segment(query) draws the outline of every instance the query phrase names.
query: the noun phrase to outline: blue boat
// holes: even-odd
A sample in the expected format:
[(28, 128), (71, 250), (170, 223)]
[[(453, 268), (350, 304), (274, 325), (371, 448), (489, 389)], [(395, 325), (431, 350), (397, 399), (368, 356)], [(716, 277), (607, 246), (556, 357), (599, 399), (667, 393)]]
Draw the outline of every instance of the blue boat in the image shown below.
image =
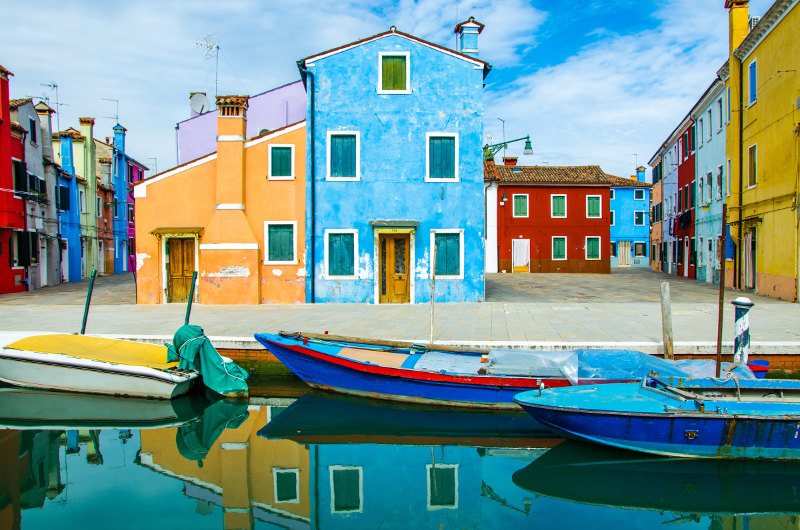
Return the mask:
[(728, 379), (660, 379), (649, 376), (640, 383), (597, 385), (525, 392), (514, 399), (535, 419), (568, 437), (615, 447), (665, 456), (734, 459), (800, 460), (800, 381), (788, 380)]

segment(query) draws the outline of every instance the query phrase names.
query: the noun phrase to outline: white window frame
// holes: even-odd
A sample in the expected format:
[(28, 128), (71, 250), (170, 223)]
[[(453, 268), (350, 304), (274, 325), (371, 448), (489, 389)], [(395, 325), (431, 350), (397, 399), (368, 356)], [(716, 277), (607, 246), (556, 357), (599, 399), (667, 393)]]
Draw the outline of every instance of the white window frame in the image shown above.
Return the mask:
[(704, 128), (704, 118), (700, 117), (697, 124), (698, 132), (697, 136), (699, 140), (698, 142), (698, 146), (702, 146), (703, 144)]
[(721, 133), (724, 123), (723, 111), (723, 107), (722, 96), (716, 100), (717, 106), (717, 110), (719, 114), (717, 133)]
[[(326, 229), (324, 232), (324, 264), (323, 279), (340, 280), (354, 280), (358, 279), (359, 261), (358, 230), (356, 229)], [(354, 234), (354, 268), (353, 275), (340, 276), (330, 275), (329, 272), (329, 234), (339, 234), (341, 233), (350, 233)]]
[[(451, 182), (460, 182), (459, 163), (459, 133), (443, 132), (427, 132), (425, 136), (425, 182), (440, 182), (444, 183)], [(455, 171), (454, 178), (430, 178), (430, 141), (431, 137), (451, 137), (455, 139), (454, 152), (454, 169)]]
[(612, 189), (610, 189), (610, 200), (614, 200), (615, 198), (615, 191), (612, 187)]
[[(285, 221), (264, 221), (264, 259), (263, 263), (266, 265), (294, 265), (298, 264), (297, 239), (297, 220), (287, 220)], [(292, 246), (293, 259), (287, 261), (269, 260), (269, 233), (268, 229), (270, 225), (292, 225), (293, 229)]]
[(712, 110), (710, 107), (707, 111), (708, 129), (708, 136), (706, 140), (711, 141), (713, 137), (713, 115)]
[[(648, 243), (643, 241), (634, 241), (632, 247), (633, 258), (634, 257), (647, 257), (647, 255)], [(644, 253), (640, 255), (636, 255), (636, 245), (639, 244), (643, 244), (644, 246)]]
[[(400, 51), (392, 52), (386, 51), (388, 52), (379, 52), (378, 65), (378, 80), (376, 89), (378, 94), (411, 94), (410, 57), (410, 51)], [(382, 89), (382, 61), (384, 56), (404, 56), (406, 60), (406, 90), (386, 90)]]
[(609, 211), (610, 219), (610, 226), (615, 226), (615, 209), (614, 211), (613, 209)]
[[(746, 155), (747, 174), (747, 178), (746, 182), (747, 184), (746, 189), (750, 190), (756, 188), (758, 183), (757, 176), (758, 178), (758, 169), (759, 165), (757, 157), (758, 155), (757, 143), (754, 143), (747, 148)], [(750, 159), (749, 154), (751, 149), (755, 148), (755, 159), (756, 171), (754, 177), (754, 184), (750, 185)]]
[[(512, 217), (517, 218), (529, 218), (529, 194), (512, 194)], [(525, 197), (526, 211), (526, 215), (516, 215), (516, 212), (514, 211), (515, 199), (517, 197)]]
[[(360, 165), (360, 131), (340, 130), (329, 130), (326, 134), (326, 181), (334, 181), (355, 182), (361, 180)], [(355, 177), (331, 177), (331, 140), (332, 136), (342, 136), (344, 135), (354, 135), (356, 138), (356, 173)]]
[[(602, 195), (586, 195), (586, 219), (600, 219), (603, 217), (602, 210)], [(588, 207), (590, 198), (596, 198), (600, 200), (599, 212), (599, 216), (589, 216)]]
[[(550, 203), (551, 209), (550, 218), (567, 218), (567, 194), (551, 194), (550, 197), (551, 198)], [(555, 216), (553, 213), (553, 199), (556, 197), (564, 197), (564, 216)]]
[(452, 509), (457, 509), (459, 504), (459, 464), (436, 464), (435, 468), (443, 468), (454, 469), (454, 487), (454, 505), (431, 505), (431, 471), (435, 466), (432, 464), (426, 464), (426, 473), (427, 493), (426, 498), (427, 506), (427, 510)]
[[(748, 106), (749, 107), (753, 105), (757, 102), (758, 95), (757, 86), (758, 75), (757, 64), (757, 59), (753, 59), (748, 65), (746, 70), (747, 86), (747, 91), (748, 97), (747, 96)], [(750, 71), (753, 67), (755, 70), (756, 83), (755, 92), (755, 96), (751, 101), (750, 97), (753, 91), (750, 85), (751, 79)]]
[[(300, 476), (300, 470), (297, 468), (288, 468), (272, 467), (273, 481), (273, 494), (275, 504), (298, 504), (300, 501), (299, 488)], [(278, 491), (277, 478), (278, 473), (289, 473), (294, 474), (296, 479), (295, 481), (296, 487), (295, 496), (293, 500), (278, 500), (277, 495)]]
[(731, 174), (731, 159), (727, 159), (726, 164), (726, 171), (724, 176), (725, 180), (726, 194), (728, 197), (731, 195), (730, 172)]
[(433, 250), (435, 247), (435, 235), (440, 234), (455, 233), (459, 234), (459, 256), (460, 264), (459, 266), (460, 274), (456, 275), (436, 275), (436, 279), (451, 280), (459, 280), (464, 279), (464, 229), (430, 229), (430, 246), (429, 248), (431, 253), (429, 274), (433, 277), (435, 263), (433, 259)]
[(103, 204), (102, 197), (100, 196), (96, 196), (96, 202), (97, 210), (96, 215), (99, 219), (103, 217)]
[(722, 197), (725, 177), (724, 172), (724, 166), (720, 164), (717, 168), (717, 175), (719, 178), (719, 185), (715, 185), (714, 187), (716, 191), (714, 195), (717, 199), (721, 199)]
[[(568, 259), (567, 236), (551, 236), (551, 261), (565, 261)], [(564, 258), (555, 258), (554, 253), (554, 243), (555, 239), (564, 239)]]
[[(602, 260), (602, 249), (601, 245), (602, 241), (602, 237), (598, 236), (585, 236), (585, 244), (584, 248), (585, 254), (585, 261), (597, 261)], [(598, 239), (598, 258), (588, 258), (588, 239)]]
[[(294, 180), (296, 175), (295, 170), (295, 144), (269, 144), (267, 165), (268, 171), (268, 180), (274, 180), (279, 181), (284, 180)], [(291, 167), (289, 176), (272, 176), (272, 166), (271, 162), (272, 154), (272, 149), (276, 147), (281, 148), (290, 148), (290, 159)], [(358, 154), (358, 146), (357, 148), (357, 156)], [(357, 147), (358, 145), (358, 139), (357, 141)]]
[[(359, 466), (353, 466), (331, 465), (329, 468), (329, 481), (331, 504), (331, 514), (354, 513), (362, 513), (364, 504), (363, 491), (363, 467)], [(336, 510), (335, 505), (335, 493), (333, 475), (334, 477), (334, 471), (338, 471), (341, 470), (358, 470), (359, 474), (359, 506), (357, 509), (349, 510)]]
[(729, 124), (731, 120), (731, 101), (730, 103), (731, 88), (729, 85), (726, 89), (725, 93), (726, 105), (725, 104), (726, 109), (725, 124)]
[(86, 196), (85, 190), (78, 189), (79, 198), (78, 196), (78, 198), (80, 213), (87, 213)]
[[(634, 199), (637, 200), (645, 200), (646, 198), (645, 190), (643, 189), (635, 189), (634, 192)], [(641, 197), (637, 197), (638, 193), (641, 192)]]

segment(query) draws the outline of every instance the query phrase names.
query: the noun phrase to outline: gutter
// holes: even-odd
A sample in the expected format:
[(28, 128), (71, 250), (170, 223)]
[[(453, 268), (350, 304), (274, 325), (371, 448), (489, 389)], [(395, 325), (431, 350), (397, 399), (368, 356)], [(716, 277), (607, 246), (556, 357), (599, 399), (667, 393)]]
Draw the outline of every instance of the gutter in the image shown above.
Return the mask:
[[(306, 179), (310, 184), (309, 202), (310, 206), (310, 217), (308, 221), (307, 237), (310, 237), (309, 254), (309, 258), (306, 263), (307, 276), (310, 280), (310, 286), (306, 298), (308, 303), (315, 303), (315, 192), (315, 79), (314, 74), (303, 66), (305, 60), (299, 60), (297, 65), (304, 82), (310, 79), (310, 84), (304, 83), (308, 92), (310, 92), (310, 118), (307, 122), (310, 127), (310, 180), (307, 172)], [(308, 276), (309, 262), (311, 271)]]
[(742, 281), (742, 263), (743, 219), (743, 150), (743, 117), (744, 111), (743, 98), (743, 63), (741, 59), (737, 57), (739, 69), (739, 97), (738, 142), (738, 157), (739, 197), (737, 242), (737, 261), (735, 270), (736, 274), (734, 282), (734, 286), (740, 290), (743, 290)]

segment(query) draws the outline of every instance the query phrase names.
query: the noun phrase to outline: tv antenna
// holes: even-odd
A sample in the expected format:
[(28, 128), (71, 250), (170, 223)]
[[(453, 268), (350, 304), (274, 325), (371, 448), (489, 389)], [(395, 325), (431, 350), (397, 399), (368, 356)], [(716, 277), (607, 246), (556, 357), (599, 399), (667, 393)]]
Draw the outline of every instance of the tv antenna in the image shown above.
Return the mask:
[(218, 94), (218, 63), (220, 47), (218, 43), (215, 41), (213, 33), (209, 33), (203, 36), (203, 41), (196, 41), (195, 45), (205, 49), (205, 58), (209, 59), (214, 56), (215, 62), (215, 98)]
[(113, 119), (114, 119), (117, 124), (119, 123), (119, 112), (118, 114), (119, 101), (118, 99), (106, 98), (101, 98), (101, 100), (105, 101), (114, 102), (116, 106), (115, 108), (115, 112), (113, 116), (107, 116), (104, 118)]
[(56, 109), (56, 113), (57, 129), (59, 133), (61, 131), (60, 126), (60, 122), (59, 118), (60, 112), (59, 108), (62, 104), (59, 103), (58, 92), (58, 84), (53, 81), (49, 83), (41, 83), (40, 86), (47, 87), (55, 91), (56, 103), (55, 102)]

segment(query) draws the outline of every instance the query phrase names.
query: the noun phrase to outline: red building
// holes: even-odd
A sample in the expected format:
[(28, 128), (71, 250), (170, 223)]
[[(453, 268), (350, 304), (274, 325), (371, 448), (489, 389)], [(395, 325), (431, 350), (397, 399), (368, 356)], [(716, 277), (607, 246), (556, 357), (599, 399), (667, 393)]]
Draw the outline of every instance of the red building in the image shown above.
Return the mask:
[(690, 121), (682, 132), (678, 146), (678, 184), (676, 216), (673, 229), (676, 239), (676, 260), (677, 266), (676, 275), (695, 279), (696, 257), (695, 224), (694, 222), (695, 210), (695, 127), (694, 122)]
[[(486, 195), (496, 201), (497, 221), (497, 263), (501, 272), (547, 272), (610, 273), (610, 224), (609, 217), (610, 181), (599, 166), (537, 166), (495, 165), (491, 160), (485, 163), (485, 179), (491, 187), (497, 186), (495, 192)], [(487, 234), (489, 240), (494, 239), (494, 234)]]

